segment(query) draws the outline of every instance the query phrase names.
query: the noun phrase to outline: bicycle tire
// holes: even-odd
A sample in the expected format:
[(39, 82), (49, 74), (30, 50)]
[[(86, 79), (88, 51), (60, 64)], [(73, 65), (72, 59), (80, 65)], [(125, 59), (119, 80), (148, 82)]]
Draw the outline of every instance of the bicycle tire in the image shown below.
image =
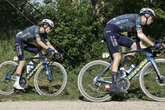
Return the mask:
[[(100, 102), (107, 101), (111, 99), (111, 96), (108, 94), (103, 92), (103, 94), (98, 94), (101, 96), (98, 96), (97, 92), (96, 94), (92, 94), (97, 91), (94, 90), (97, 89), (93, 84), (91, 84), (94, 78), (95, 77), (99, 74), (94, 74), (92, 78), (92, 74), (91, 72), (93, 69), (90, 71), (90, 67), (91, 68), (95, 66), (99, 66), (95, 68), (98, 69), (99, 67), (101, 68), (99, 72), (99, 69), (98, 71), (96, 70), (97, 73), (102, 71), (109, 65), (109, 63), (101, 60), (96, 60), (91, 62), (90, 62), (83, 67), (79, 73), (78, 78), (78, 87), (81, 94), (89, 101), (96, 102)], [(87, 92), (90, 90), (93, 92), (91, 94)], [(84, 87), (86, 82), (87, 83), (87, 87), (88, 88)], [(86, 74), (90, 76), (87, 76), (87, 79), (85, 76)], [(88, 73), (88, 69), (89, 70), (91, 74)], [(103, 88), (106, 89), (104, 88), (105, 86), (104, 84), (102, 90)], [(101, 89), (102, 84), (100, 87)], [(89, 80), (92, 79), (92, 81)]]
[[(67, 83), (67, 73), (65, 69), (60, 63), (56, 62), (52, 62), (48, 64), (50, 65), (49, 66), (51, 73), (51, 75), (55, 77), (52, 78), (56, 78), (51, 82), (48, 81), (46, 72), (43, 65), (38, 69), (34, 77), (34, 85), (36, 90), (40, 95), (51, 96), (56, 96), (60, 94), (64, 89)], [(52, 89), (54, 90), (49, 90)], [(54, 70), (55, 69), (57, 70)]]
[(15, 78), (15, 73), (14, 75), (16, 68), (16, 67), (18, 64), (16, 62), (12, 61), (6, 61), (0, 64), (0, 94), (3, 95), (9, 95), (15, 92), (14, 91), (13, 85), (15, 81), (14, 80), (10, 80), (6, 77), (14, 78), (13, 79)]
[[(157, 83), (157, 76), (153, 67), (151, 62), (148, 62), (143, 68), (140, 73), (139, 82), (140, 82), (140, 86), (145, 95), (152, 99), (152, 100), (159, 101), (165, 101), (165, 86), (165, 82), (163, 83), (164, 85), (161, 86), (161, 85)], [(165, 79), (165, 68), (164, 70), (165, 64), (165, 59), (155, 59), (155, 61), (160, 72), (164, 77)]]

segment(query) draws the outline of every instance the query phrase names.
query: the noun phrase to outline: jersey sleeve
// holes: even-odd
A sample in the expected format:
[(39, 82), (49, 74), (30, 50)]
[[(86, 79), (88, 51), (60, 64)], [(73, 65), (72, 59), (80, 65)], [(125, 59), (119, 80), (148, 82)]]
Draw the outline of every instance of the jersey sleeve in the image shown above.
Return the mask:
[(136, 22), (136, 30), (142, 30), (141, 21), (141, 17), (139, 17), (141, 16), (137, 17)]

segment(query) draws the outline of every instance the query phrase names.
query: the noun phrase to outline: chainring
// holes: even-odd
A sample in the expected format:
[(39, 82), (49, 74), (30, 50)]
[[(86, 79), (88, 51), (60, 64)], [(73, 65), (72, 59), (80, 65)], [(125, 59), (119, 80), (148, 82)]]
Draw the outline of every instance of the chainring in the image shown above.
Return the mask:
[(23, 75), (20, 79), (20, 82), (19, 82), (21, 86), (21, 87), (25, 87), (27, 84), (27, 78), (24, 76)]
[(130, 81), (126, 78), (120, 78), (118, 81), (119, 87), (124, 90), (128, 90), (130, 86)]

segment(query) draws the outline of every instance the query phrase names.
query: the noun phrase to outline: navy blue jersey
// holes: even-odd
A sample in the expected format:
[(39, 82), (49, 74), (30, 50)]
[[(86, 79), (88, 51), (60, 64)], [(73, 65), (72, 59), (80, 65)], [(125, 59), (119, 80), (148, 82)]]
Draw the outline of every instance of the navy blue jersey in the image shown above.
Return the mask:
[(106, 24), (108, 25), (113, 24), (117, 26), (118, 27), (117, 31), (120, 32), (130, 32), (138, 30), (142, 30), (141, 23), (141, 16), (137, 14), (126, 14), (119, 16), (112, 19)]
[(43, 37), (46, 43), (47, 41), (48, 43), (47, 34), (40, 34), (40, 27), (38, 26), (33, 25), (33, 26), (27, 28), (23, 31), (18, 33), (16, 36), (16, 37), (20, 37), (23, 41), (30, 42), (34, 41), (34, 39), (35, 41), (37, 37), (38, 38)]

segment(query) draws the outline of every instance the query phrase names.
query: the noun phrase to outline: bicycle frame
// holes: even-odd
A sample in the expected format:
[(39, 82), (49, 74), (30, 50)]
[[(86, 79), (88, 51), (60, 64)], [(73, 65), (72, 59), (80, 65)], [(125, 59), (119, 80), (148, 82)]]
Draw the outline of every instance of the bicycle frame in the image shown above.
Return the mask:
[(48, 79), (52, 78), (51, 77), (51, 75), (49, 67), (47, 63), (47, 58), (44, 56), (38, 56), (40, 57), (27, 58), (24, 60), (29, 60), (38, 59), (43, 61), (38, 64), (37, 65), (34, 69), (31, 70), (31, 71), (26, 77), (28, 80), (32, 77), (42, 64), (43, 66), (44, 64), (45, 71), (46, 69), (46, 74), (48, 75)]
[[(145, 52), (146, 56), (146, 58), (136, 67), (135, 67), (134, 71), (128, 74), (127, 79), (130, 80), (134, 78), (137, 74), (139, 74), (140, 71), (144, 66), (146, 64), (149, 62), (151, 62), (157, 74), (158, 79), (162, 78), (161, 77), (160, 72), (155, 62), (155, 60), (151, 52), (151, 48), (146, 48), (144, 49), (140, 49), (132, 51), (121, 52), (121, 54), (135, 53), (140, 52)], [(99, 82), (111, 84), (112, 82), (101, 79), (99, 78), (102, 77), (103, 77), (109, 69), (111, 66), (113, 62), (112, 57), (110, 57), (110, 64), (102, 71), (104, 72), (99, 73), (99, 75), (97, 77), (97, 81)]]

